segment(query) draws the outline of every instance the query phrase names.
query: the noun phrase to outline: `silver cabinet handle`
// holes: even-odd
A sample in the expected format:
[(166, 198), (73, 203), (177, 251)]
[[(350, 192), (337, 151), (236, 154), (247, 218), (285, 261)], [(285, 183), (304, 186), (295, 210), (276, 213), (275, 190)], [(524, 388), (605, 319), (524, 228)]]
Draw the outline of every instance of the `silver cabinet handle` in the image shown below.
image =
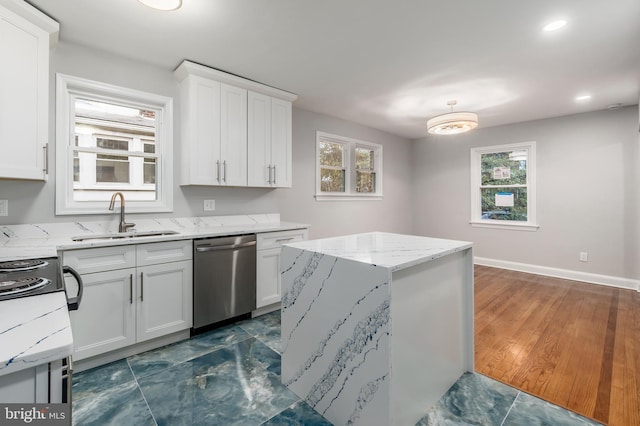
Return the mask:
[(62, 401), (71, 405), (72, 403), (72, 392), (73, 360), (70, 354), (66, 359), (66, 366), (62, 366), (62, 382), (66, 381), (67, 386), (66, 387), (66, 401)]
[(223, 182), (227, 183), (226, 182), (227, 170), (227, 164), (225, 159), (223, 162)]
[(220, 161), (218, 160), (216, 161), (217, 173), (216, 178), (219, 183), (220, 181)]
[(274, 163), (273, 168), (273, 183), (274, 185), (278, 182), (276, 182), (277, 179), (276, 166)]
[(141, 303), (143, 300), (143, 292), (144, 294), (143, 285), (143, 278), (144, 276), (142, 272), (141, 271), (140, 278), (140, 297)]
[(294, 240), (296, 238), (294, 237), (287, 237), (289, 238), (284, 238), (278, 239), (274, 242), (278, 243), (288, 241)]
[(272, 166), (270, 165), (268, 165), (268, 183), (271, 184), (272, 182)]
[(134, 303), (133, 302), (133, 274), (130, 274), (130, 304)]
[(44, 166), (43, 171), (45, 175), (48, 175), (49, 171), (49, 162), (48, 147), (48, 143), (45, 143), (43, 147), (44, 162)]

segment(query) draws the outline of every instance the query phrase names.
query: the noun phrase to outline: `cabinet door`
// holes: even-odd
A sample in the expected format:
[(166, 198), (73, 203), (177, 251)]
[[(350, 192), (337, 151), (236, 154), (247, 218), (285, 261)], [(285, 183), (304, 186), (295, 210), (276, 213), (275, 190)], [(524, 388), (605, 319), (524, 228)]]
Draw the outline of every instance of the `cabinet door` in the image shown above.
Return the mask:
[(220, 117), (220, 83), (195, 76), (190, 76), (182, 84), (182, 100), (183, 110), (182, 131), (183, 139), (180, 145), (182, 149), (182, 178), (183, 184), (216, 185), (220, 184), (217, 165), (221, 162), (220, 155), (220, 128), (221, 124)]
[(247, 90), (221, 83), (221, 152), (220, 156), (222, 161), (221, 172), (221, 184), (232, 186), (247, 186)]
[(270, 187), (273, 179), (271, 165), (271, 97), (257, 93), (248, 91), (248, 186), (255, 187)]
[(272, 113), (271, 136), (271, 161), (274, 175), (272, 185), (278, 187), (292, 187), (292, 104), (289, 102), (273, 98), (271, 106)]
[[(48, 375), (49, 364), (45, 363), (36, 367), (29, 368), (5, 375), (0, 376), (0, 400), (3, 404), (12, 403), (30, 404), (37, 403), (46, 403), (50, 402), (48, 397), (49, 389), (49, 380)], [(60, 401), (50, 401), (54, 403)]]
[(256, 287), (256, 307), (259, 308), (275, 303), (280, 302), (281, 298), (280, 258), (281, 248), (270, 248), (272, 249), (261, 250), (257, 251), (257, 267), (256, 274), (257, 278)]
[(0, 71), (0, 178), (12, 178), (42, 180), (46, 179), (45, 167), (46, 145), (48, 137), (48, 104), (49, 34), (23, 18), (0, 6), (0, 55), (4, 59)]
[(139, 342), (190, 328), (192, 324), (192, 261), (183, 261), (147, 266), (138, 269), (137, 334), (137, 341)]
[(135, 343), (135, 290), (136, 286), (135, 277), (136, 272), (135, 268), (123, 269), (82, 275), (84, 290), (82, 301), (77, 311), (71, 311), (70, 315), (74, 344), (73, 360), (79, 360), (130, 345)]

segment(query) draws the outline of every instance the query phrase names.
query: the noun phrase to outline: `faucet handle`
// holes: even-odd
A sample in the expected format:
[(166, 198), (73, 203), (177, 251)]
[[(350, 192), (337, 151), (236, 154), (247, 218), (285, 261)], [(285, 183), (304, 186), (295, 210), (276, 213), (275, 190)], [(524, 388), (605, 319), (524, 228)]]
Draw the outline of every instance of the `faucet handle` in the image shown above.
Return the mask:
[(128, 230), (126, 229), (133, 228), (136, 224), (134, 223), (123, 223), (123, 231), (121, 232), (125, 232)]

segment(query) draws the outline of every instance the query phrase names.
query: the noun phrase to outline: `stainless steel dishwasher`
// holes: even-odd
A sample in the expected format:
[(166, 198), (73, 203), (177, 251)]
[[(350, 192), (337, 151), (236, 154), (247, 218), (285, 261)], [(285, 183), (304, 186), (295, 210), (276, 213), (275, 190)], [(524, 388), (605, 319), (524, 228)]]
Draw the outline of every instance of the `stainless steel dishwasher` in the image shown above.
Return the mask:
[(256, 308), (256, 235), (252, 234), (194, 240), (194, 270), (193, 313), (194, 317), (193, 326), (196, 329), (251, 312)]

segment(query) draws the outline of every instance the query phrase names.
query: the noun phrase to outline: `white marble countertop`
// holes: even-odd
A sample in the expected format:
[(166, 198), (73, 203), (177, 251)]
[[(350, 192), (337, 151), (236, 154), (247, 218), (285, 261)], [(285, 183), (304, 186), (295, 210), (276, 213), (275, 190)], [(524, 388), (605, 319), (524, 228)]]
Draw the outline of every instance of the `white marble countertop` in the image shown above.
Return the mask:
[(146, 237), (107, 239), (92, 239), (81, 241), (73, 241), (73, 237), (83, 237), (108, 234), (117, 232), (117, 221), (102, 222), (96, 221), (9, 225), (0, 225), (0, 261), (33, 258), (53, 257), (58, 255), (58, 250), (64, 250), (166, 241), (253, 233), (270, 232), (306, 228), (310, 225), (287, 222), (280, 222), (280, 214), (255, 214), (251, 215), (217, 216), (136, 220), (134, 216), (128, 219), (136, 223), (134, 231), (176, 231), (178, 234)]
[(439, 258), (455, 252), (464, 250), (472, 247), (472, 243), (468, 242), (409, 235), (378, 232), (366, 233), (292, 243), (286, 246), (364, 263), (387, 268), (393, 271), (404, 269), (418, 264)]
[(2, 301), (0, 311), (0, 376), (53, 361), (63, 359), (73, 352), (73, 340), (66, 298), (64, 292), (59, 291), (51, 293)]

